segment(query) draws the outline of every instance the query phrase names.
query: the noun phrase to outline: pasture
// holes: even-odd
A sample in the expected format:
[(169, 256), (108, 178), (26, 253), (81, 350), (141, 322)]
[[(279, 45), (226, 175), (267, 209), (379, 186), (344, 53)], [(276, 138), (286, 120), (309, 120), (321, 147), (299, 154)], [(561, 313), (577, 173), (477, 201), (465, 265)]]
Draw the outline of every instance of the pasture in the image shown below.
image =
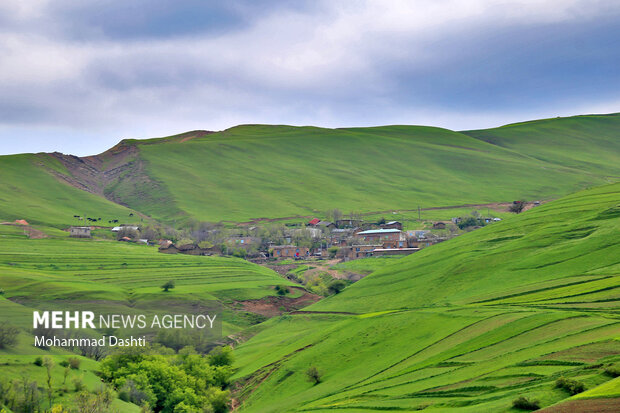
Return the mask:
[[(620, 364), (619, 269), (620, 183), (583, 191), (406, 257), (391, 261), (340, 293), (310, 306), (305, 314), (289, 315), (267, 321), (255, 336), (236, 350), (238, 370), (235, 376), (242, 389), (237, 394), (243, 412), (346, 410), (353, 412), (390, 410), (413, 411), (424, 409), (435, 412), (513, 412), (512, 401), (522, 396), (537, 400), (543, 408), (571, 397), (566, 391), (555, 387), (555, 381), (562, 376), (573, 378), (592, 390), (579, 397), (612, 395), (617, 386), (603, 370)], [(308, 382), (305, 371), (313, 365), (322, 373), (320, 384)]]

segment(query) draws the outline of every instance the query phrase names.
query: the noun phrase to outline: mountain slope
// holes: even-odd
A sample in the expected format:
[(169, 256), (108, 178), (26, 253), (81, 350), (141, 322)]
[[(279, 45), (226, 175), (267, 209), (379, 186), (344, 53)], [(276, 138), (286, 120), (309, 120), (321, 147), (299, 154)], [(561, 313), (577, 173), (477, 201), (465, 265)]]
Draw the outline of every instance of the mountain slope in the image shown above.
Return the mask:
[[(185, 140), (174, 137), (144, 144), (135, 140), (147, 174), (167, 191), (170, 202), (164, 204), (130, 200), (125, 203), (152, 215), (169, 219), (180, 211), (198, 220), (246, 220), (251, 218), (308, 215), (334, 208), (346, 211), (373, 211), (391, 209), (414, 209), (417, 205), (432, 206), (559, 197), (589, 185), (605, 183), (620, 176), (620, 167), (609, 160), (620, 152), (617, 139), (600, 139), (595, 123), (601, 121), (607, 134), (620, 131), (620, 117), (571, 119), (571, 124), (587, 121), (589, 125), (570, 147), (561, 149), (566, 156), (539, 160), (529, 153), (531, 145), (525, 141), (523, 153), (518, 138), (512, 147), (505, 147), (463, 134), (439, 128), (412, 126), (388, 126), (372, 128), (330, 129), (303, 127), (248, 125)], [(582, 163), (574, 161), (586, 153)], [(600, 166), (594, 159), (598, 154), (601, 161)], [(555, 129), (561, 137), (563, 127)]]
[[(89, 208), (71, 200), (88, 198), (99, 205), (91, 210), (98, 215), (118, 215), (108, 201), (85, 194), (65, 196), (69, 189), (49, 182), (50, 170), (58, 180), (160, 220), (170, 222), (191, 219), (206, 221), (242, 221), (262, 217), (272, 218), (315, 215), (334, 208), (344, 211), (367, 212), (480, 203), (507, 202), (517, 199), (547, 199), (556, 198), (588, 186), (612, 182), (620, 178), (619, 148), (620, 115), (605, 115), (536, 121), (483, 131), (456, 132), (439, 128), (416, 126), (388, 126), (369, 128), (326, 129), (322, 128), (260, 125), (243, 125), (220, 132), (194, 131), (170, 137), (142, 140), (124, 140), (103, 154), (81, 158), (60, 154), (22, 155), (21, 166), (32, 179), (25, 182), (14, 167), (16, 157), (0, 157), (0, 171), (5, 189), (23, 188), (26, 193), (6, 203), (2, 211), (10, 218), (17, 215), (10, 208), (15, 208), (23, 219), (45, 220), (47, 215), (27, 208), (44, 198), (50, 210), (62, 211), (65, 224), (72, 223), (73, 213), (91, 213)], [(61, 216), (50, 214), (47, 223), (58, 223)], [(23, 157), (42, 161), (27, 163)]]
[[(540, 400), (542, 406), (548, 406), (570, 396), (562, 390), (554, 388), (554, 380), (563, 375), (580, 380), (590, 389), (610, 379), (601, 372), (611, 363), (620, 363), (620, 238), (620, 183), (583, 191), (414, 254), (376, 272), (336, 295), (307, 308), (307, 314), (290, 315), (266, 322), (262, 331), (237, 349), (240, 412), (319, 411), (341, 409), (355, 412), (385, 410), (415, 411), (427, 407), (439, 412), (510, 412), (512, 400), (522, 395)], [(315, 365), (324, 375), (316, 386), (306, 381), (305, 370)]]
[(12, 221), (16, 219), (25, 219), (31, 223), (42, 223), (58, 226), (63, 226), (80, 223), (72, 216), (77, 215), (95, 218), (101, 218), (106, 226), (108, 220), (115, 218), (125, 222), (133, 211), (95, 194), (79, 189), (80, 185), (60, 161), (47, 154), (23, 154), (23, 155), (0, 156), (0, 221)]
[(620, 114), (611, 114), (607, 115), (591, 115), (541, 120), (512, 124), (493, 129), (466, 131), (462, 133), (505, 148), (515, 150), (524, 155), (544, 161), (579, 169), (587, 173), (602, 174), (617, 176), (620, 150), (620, 132), (618, 128), (620, 121)]

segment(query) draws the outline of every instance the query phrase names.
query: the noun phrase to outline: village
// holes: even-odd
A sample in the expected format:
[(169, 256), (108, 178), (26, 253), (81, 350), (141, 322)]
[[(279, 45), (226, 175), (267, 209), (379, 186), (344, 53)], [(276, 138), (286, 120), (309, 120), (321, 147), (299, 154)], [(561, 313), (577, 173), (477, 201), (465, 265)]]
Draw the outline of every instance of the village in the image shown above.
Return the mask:
[[(70, 237), (91, 238), (94, 231), (99, 236), (106, 230), (118, 241), (139, 243), (157, 246), (161, 253), (174, 254), (234, 256), (258, 263), (269, 261), (298, 260), (338, 260), (342, 262), (371, 257), (410, 255), (422, 249), (457, 236), (464, 232), (474, 230), (502, 220), (494, 216), (483, 216), (476, 210), (465, 216), (453, 217), (449, 220), (427, 222), (424, 229), (407, 230), (401, 221), (388, 221), (382, 217), (376, 221), (366, 220), (352, 214), (348, 219), (336, 214), (338, 219), (330, 220), (314, 218), (301, 222), (255, 224), (243, 227), (227, 227), (220, 223), (196, 223), (183, 230), (177, 230), (149, 225), (145, 226), (122, 224), (109, 228), (103, 227), (75, 226), (70, 228)], [(508, 209), (512, 212), (520, 212), (526, 203), (522, 201), (514, 201)], [(114, 224), (119, 223), (118, 219), (107, 221)], [(531, 207), (539, 205), (536, 201)]]

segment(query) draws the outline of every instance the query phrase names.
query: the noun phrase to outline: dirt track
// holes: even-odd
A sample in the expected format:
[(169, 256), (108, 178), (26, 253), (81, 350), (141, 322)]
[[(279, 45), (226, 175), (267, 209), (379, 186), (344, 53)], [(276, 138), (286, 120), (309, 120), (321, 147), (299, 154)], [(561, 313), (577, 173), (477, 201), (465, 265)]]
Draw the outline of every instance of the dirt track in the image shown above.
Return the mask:
[(599, 398), (597, 399), (593, 399), (571, 400), (536, 411), (542, 413), (616, 413), (620, 412), (620, 398)]
[(235, 302), (235, 304), (240, 304), (244, 310), (250, 312), (262, 315), (268, 317), (272, 317), (303, 308), (308, 306), (320, 300), (322, 297), (308, 292), (300, 287), (289, 287), (290, 290), (303, 292), (301, 296), (296, 298), (277, 296), (270, 296), (256, 300), (250, 300)]

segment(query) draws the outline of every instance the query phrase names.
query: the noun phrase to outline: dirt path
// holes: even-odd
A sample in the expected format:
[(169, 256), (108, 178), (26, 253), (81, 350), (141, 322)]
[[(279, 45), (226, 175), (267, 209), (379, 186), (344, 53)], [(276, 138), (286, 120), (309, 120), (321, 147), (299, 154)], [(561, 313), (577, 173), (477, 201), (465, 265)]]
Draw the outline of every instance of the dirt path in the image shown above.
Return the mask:
[(294, 291), (303, 292), (300, 297), (294, 298), (283, 296), (270, 296), (255, 300), (237, 301), (233, 304), (240, 304), (244, 311), (250, 312), (268, 317), (272, 317), (300, 309), (308, 306), (318, 301), (323, 297), (308, 292), (304, 289), (300, 287), (289, 287), (290, 290)]

